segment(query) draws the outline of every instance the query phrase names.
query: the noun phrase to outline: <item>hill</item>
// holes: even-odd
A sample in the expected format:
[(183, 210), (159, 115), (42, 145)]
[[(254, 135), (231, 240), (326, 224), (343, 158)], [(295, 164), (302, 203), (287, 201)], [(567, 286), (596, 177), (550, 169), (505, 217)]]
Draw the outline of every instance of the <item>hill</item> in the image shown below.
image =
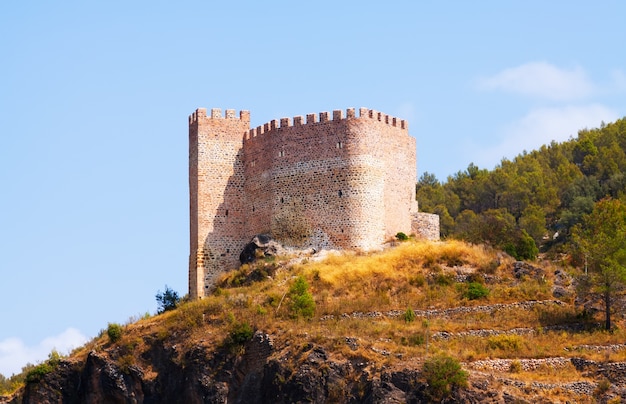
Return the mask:
[(512, 160), (505, 159), (493, 170), (482, 169), (471, 163), (467, 169), (448, 177), (446, 182), (442, 183), (433, 175), (426, 172), (420, 178), (417, 185), (417, 196), (421, 211), (440, 214), (442, 235), (477, 243), (487, 242), (521, 259), (534, 258), (539, 250), (555, 254), (568, 251), (571, 229), (587, 214), (591, 212), (595, 203), (604, 198), (624, 199), (626, 192), (626, 119), (620, 119), (613, 123), (603, 124), (600, 128), (580, 130), (577, 137), (561, 143), (553, 142), (529, 153), (525, 151)]
[(227, 402), (266, 403), (317, 402), (359, 403), (426, 402), (444, 399), (448, 402), (536, 403), (618, 401), (626, 398), (626, 350), (623, 317), (614, 318), (619, 328), (605, 333), (593, 312), (575, 305), (575, 269), (560, 262), (522, 262), (491, 248), (452, 240), (444, 242), (393, 242), (384, 251), (368, 254), (346, 253), (304, 258), (266, 257), (223, 276), (214, 294), (202, 300), (183, 303), (173, 310), (124, 325), (111, 324), (96, 338), (67, 357), (54, 357), (26, 373), (26, 384), (14, 394), (0, 399), (0, 403), (66, 403), (99, 402), (122, 403)]

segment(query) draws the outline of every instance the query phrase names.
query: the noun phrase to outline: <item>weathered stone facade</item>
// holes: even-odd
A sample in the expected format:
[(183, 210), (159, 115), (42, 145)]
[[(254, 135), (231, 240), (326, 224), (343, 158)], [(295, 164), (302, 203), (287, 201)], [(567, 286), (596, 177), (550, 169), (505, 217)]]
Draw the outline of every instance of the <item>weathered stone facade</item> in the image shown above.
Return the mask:
[(413, 224), (417, 213), (414, 188), (417, 181), (415, 139), (408, 135), (408, 122), (362, 107), (357, 117), (355, 109), (333, 111), (332, 116), (327, 112), (272, 121), (250, 130), (250, 113), (242, 110), (237, 117), (234, 110), (227, 110), (224, 117), (219, 109), (212, 109), (209, 116), (206, 109), (200, 107), (189, 118), (190, 244), (189, 293), (191, 298), (202, 298), (220, 272), (238, 267), (239, 253), (255, 234), (266, 233), (288, 245), (302, 247), (372, 250), (400, 231), (433, 238), (439, 238), (438, 226), (434, 229), (434, 219), (429, 219), (426, 233), (418, 232)]

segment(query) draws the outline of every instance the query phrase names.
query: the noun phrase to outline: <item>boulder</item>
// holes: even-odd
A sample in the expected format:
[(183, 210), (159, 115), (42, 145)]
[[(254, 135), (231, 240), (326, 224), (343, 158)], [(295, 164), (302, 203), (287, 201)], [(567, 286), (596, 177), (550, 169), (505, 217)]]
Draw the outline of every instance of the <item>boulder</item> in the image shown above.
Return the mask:
[(260, 234), (254, 236), (251, 241), (251, 242), (246, 245), (240, 254), (240, 260), (241, 264), (244, 264), (252, 262), (261, 257), (284, 255), (286, 252), (285, 248), (279, 243), (266, 234)]

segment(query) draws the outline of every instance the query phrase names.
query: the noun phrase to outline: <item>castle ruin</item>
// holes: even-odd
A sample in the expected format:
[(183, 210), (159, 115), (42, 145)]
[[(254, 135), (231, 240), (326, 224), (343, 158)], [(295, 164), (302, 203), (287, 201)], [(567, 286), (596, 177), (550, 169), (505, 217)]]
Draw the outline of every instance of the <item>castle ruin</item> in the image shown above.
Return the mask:
[(322, 249), (350, 249), (373, 250), (400, 232), (432, 239), (439, 239), (439, 221), (436, 215), (418, 213), (414, 190), (417, 180), (415, 139), (409, 135), (407, 122), (373, 110), (360, 107), (358, 117), (354, 109), (332, 111), (332, 116), (327, 112), (274, 120), (256, 128), (250, 129), (250, 113), (242, 110), (237, 117), (235, 110), (227, 110), (224, 117), (220, 109), (212, 109), (209, 116), (206, 109), (200, 107), (189, 118), (190, 253), (189, 272), (189, 296), (193, 299), (204, 297), (220, 272), (239, 267), (239, 254), (256, 234), (268, 234), (286, 245)]

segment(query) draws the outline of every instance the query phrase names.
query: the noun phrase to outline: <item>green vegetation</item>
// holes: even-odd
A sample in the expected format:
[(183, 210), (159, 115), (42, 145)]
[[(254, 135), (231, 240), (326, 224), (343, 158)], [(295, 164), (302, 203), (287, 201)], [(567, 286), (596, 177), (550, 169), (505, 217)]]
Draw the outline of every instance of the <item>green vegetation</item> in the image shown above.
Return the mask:
[(604, 199), (596, 203), (591, 213), (583, 216), (581, 223), (574, 226), (572, 233), (574, 244), (583, 258), (586, 269), (585, 274), (582, 275), (579, 290), (579, 294), (598, 298), (604, 307), (605, 315), (605, 330), (611, 330), (611, 315), (614, 302), (623, 297), (626, 281), (626, 206), (618, 200)]
[(61, 355), (54, 349), (49, 355), (46, 361), (27, 370), (25, 378), (26, 383), (34, 383), (38, 382), (47, 374), (53, 371), (59, 364), (61, 359)]
[(232, 348), (240, 347), (250, 340), (254, 334), (254, 331), (250, 324), (246, 322), (235, 322), (232, 327), (230, 331), (226, 340), (226, 345)]
[(122, 336), (123, 330), (121, 325), (116, 323), (109, 323), (107, 329), (107, 334), (111, 342), (114, 343), (120, 340)]
[(403, 232), (398, 232), (395, 236), (397, 240), (401, 241), (405, 241), (409, 239), (409, 237)]
[(411, 307), (408, 307), (404, 313), (403, 317), (405, 322), (408, 323), (410, 323), (414, 321), (416, 317), (415, 313)]
[(315, 312), (315, 302), (312, 295), (308, 292), (309, 286), (305, 278), (299, 275), (289, 290), (289, 297), (291, 301), (290, 308), (290, 313), (293, 318), (312, 318)]
[(429, 397), (435, 402), (439, 402), (450, 395), (453, 388), (463, 387), (467, 386), (468, 372), (463, 370), (458, 360), (446, 355), (440, 355), (427, 359), (424, 363), (422, 371), (422, 375), (427, 385), (426, 391)]
[(421, 211), (440, 214), (442, 236), (478, 243), (486, 243), (506, 251), (518, 259), (533, 259), (537, 254), (537, 249), (553, 252), (565, 252), (571, 239), (571, 231), (576, 224), (581, 222), (584, 215), (592, 211), (594, 203), (606, 197), (617, 199), (624, 198), (626, 192), (626, 119), (621, 119), (597, 129), (586, 129), (579, 131), (577, 138), (561, 143), (553, 142), (534, 151), (524, 152), (511, 160), (504, 159), (494, 170), (481, 169), (473, 164), (449, 177), (445, 183), (439, 182), (435, 176), (425, 171), (420, 178), (416, 189)]
[(482, 284), (478, 282), (470, 282), (464, 296), (470, 300), (474, 300), (486, 297), (489, 295), (489, 289)]
[(177, 292), (165, 285), (165, 290), (162, 294), (159, 290), (156, 295), (156, 299), (158, 306), (158, 313), (160, 314), (166, 311), (175, 309), (177, 307), (181, 300)]

